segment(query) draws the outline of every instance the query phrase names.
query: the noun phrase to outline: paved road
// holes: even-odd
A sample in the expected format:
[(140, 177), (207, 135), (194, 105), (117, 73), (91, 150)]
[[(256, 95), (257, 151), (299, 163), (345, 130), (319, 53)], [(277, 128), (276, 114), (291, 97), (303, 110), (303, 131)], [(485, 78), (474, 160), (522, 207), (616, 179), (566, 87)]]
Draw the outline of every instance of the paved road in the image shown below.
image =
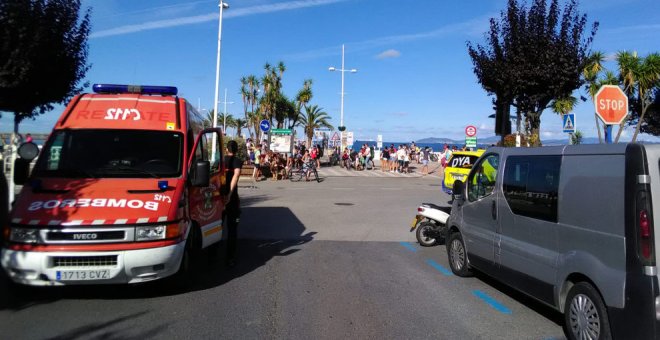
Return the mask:
[(28, 296), (8, 295), (5, 284), (0, 285), (0, 338), (15, 339), (152, 338), (230, 338), (341, 339), (345, 338), (496, 339), (563, 339), (560, 315), (484, 277), (458, 278), (449, 273), (444, 246), (420, 248), (408, 228), (416, 207), (422, 201), (446, 204), (449, 197), (441, 193), (439, 179), (430, 177), (408, 178), (326, 177), (322, 183), (311, 182), (265, 181), (254, 184), (246, 180), (240, 183), (243, 208), (240, 235), (240, 262), (236, 268), (229, 270), (204, 260), (203, 271), (197, 274), (193, 288), (185, 292), (174, 292), (161, 283), (137, 286), (87, 287), (30, 290)]

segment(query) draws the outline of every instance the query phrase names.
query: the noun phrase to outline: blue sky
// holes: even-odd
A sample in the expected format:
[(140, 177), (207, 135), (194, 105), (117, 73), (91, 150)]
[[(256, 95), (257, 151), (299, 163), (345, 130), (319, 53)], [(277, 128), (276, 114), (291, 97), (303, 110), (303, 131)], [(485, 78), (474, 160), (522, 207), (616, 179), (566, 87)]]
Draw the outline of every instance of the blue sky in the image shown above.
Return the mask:
[[(494, 136), (491, 99), (476, 81), (466, 47), (466, 42), (483, 43), (489, 17), (497, 17), (506, 4), (505, 0), (453, 1), (421, 0), (387, 1), (365, 0), (236, 0), (228, 1), (231, 7), (225, 11), (223, 22), (220, 101), (228, 88), (228, 111), (235, 116), (243, 116), (239, 78), (251, 74), (262, 76), (264, 64), (283, 61), (287, 68), (283, 78), (285, 94), (291, 97), (301, 88), (304, 79), (313, 78), (313, 104), (319, 105), (330, 115), (334, 126), (339, 125), (341, 76), (339, 72), (328, 72), (328, 66), (341, 67), (341, 45), (346, 44), (346, 67), (360, 70), (345, 77), (345, 124), (357, 139), (375, 139), (381, 133), (385, 141), (408, 141), (429, 137), (464, 138), (464, 127), (471, 124), (479, 128), (478, 137)], [(178, 86), (181, 96), (206, 109), (213, 108), (218, 20), (218, 0), (83, 0), (83, 6), (92, 6), (92, 34), (89, 41), (89, 62), (93, 65), (86, 78), (91, 83), (114, 83), (168, 85)], [(599, 21), (600, 25), (593, 47), (608, 54), (623, 50), (636, 51), (642, 56), (660, 50), (660, 0), (582, 0), (580, 10), (587, 13), (590, 22)], [(577, 127), (588, 136), (596, 135), (591, 101), (578, 104), (576, 111)], [(547, 109), (543, 112), (541, 130), (543, 139), (565, 138), (559, 117)], [(63, 109), (59, 107), (53, 111), (21, 125), (21, 131), (48, 132)], [(0, 130), (11, 130), (13, 114), (3, 112)], [(632, 135), (632, 128), (626, 128), (623, 139)], [(615, 64), (607, 64), (614, 71)]]

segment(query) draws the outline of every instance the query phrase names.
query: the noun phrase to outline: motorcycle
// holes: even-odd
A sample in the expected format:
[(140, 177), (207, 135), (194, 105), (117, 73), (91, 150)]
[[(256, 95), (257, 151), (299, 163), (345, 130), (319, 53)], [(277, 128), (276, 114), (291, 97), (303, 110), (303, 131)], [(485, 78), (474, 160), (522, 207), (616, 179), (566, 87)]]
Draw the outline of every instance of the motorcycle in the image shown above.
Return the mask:
[(411, 224), (410, 232), (416, 231), (416, 237), (421, 246), (428, 247), (436, 245), (439, 241), (444, 241), (447, 233), (447, 228), (446, 223), (451, 211), (451, 207), (447, 206), (446, 207), (440, 206), (430, 203), (422, 203), (417, 209), (417, 213)]

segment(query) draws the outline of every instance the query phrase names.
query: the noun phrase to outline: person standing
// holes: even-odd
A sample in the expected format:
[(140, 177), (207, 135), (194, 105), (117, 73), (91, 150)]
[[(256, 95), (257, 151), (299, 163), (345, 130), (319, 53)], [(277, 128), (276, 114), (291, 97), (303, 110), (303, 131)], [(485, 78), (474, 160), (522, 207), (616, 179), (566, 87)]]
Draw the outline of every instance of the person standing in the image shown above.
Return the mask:
[(255, 181), (259, 181), (261, 176), (261, 151), (259, 147), (255, 147), (254, 150), (254, 157), (255, 155), (254, 164), (253, 177)]
[(228, 232), (227, 242), (226, 263), (228, 267), (233, 267), (236, 265), (237, 245), (237, 230), (240, 219), (240, 203), (237, 186), (241, 171), (242, 163), (237, 157), (238, 143), (231, 139), (227, 144), (225, 160), (226, 181), (224, 185), (226, 192), (224, 197), (225, 213), (224, 212), (225, 222)]
[(421, 156), (422, 160), (421, 161), (423, 166), (422, 167), (422, 175), (427, 175), (428, 173), (428, 164), (431, 152), (431, 150), (427, 145), (422, 152)]

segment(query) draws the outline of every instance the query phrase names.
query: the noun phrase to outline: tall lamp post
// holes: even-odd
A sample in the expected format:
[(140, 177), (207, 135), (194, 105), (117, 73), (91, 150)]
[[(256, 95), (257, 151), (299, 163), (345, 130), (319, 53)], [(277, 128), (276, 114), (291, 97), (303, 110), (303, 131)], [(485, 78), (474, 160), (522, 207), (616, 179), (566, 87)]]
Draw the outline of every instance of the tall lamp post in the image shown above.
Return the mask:
[[(329, 71), (337, 71), (341, 72), (341, 96), (340, 119), (340, 124), (338, 128), (342, 133), (345, 129), (343, 118), (344, 114), (344, 73), (347, 72), (356, 73), (358, 69), (345, 69), (344, 60), (344, 44), (342, 44), (342, 64), (340, 69), (333, 67), (329, 67)], [(343, 150), (343, 144), (342, 147)]]
[(226, 124), (227, 108), (227, 104), (232, 104), (235, 102), (228, 102), (227, 99), (227, 89), (225, 89), (224, 100), (222, 103), (224, 104), (223, 124), (223, 134), (227, 135), (226, 134)]
[[(213, 122), (213, 128), (217, 127), (218, 98), (220, 71), (221, 42), (222, 30), (223, 9), (229, 8), (229, 4), (226, 3), (220, 0), (219, 5), (219, 21), (218, 38), (217, 55), (216, 68), (215, 91), (214, 101)], [(216, 149), (216, 138), (214, 133), (212, 145), (212, 158), (215, 159)]]

